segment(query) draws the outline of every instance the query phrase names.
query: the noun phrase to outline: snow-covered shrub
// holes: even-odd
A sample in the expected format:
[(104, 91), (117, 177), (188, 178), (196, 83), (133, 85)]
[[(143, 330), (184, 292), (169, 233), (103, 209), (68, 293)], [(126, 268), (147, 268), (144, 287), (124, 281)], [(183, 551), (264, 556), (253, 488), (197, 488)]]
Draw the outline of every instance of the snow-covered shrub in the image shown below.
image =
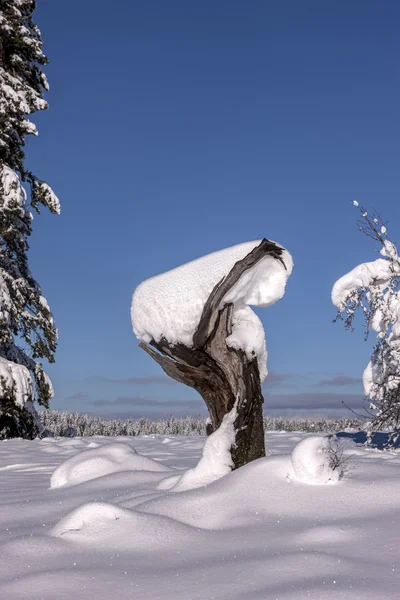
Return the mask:
[(374, 331), (377, 337), (372, 356), (363, 374), (363, 381), (366, 398), (369, 403), (371, 421), (370, 427), (376, 430), (386, 429), (397, 430), (400, 426), (400, 258), (395, 245), (389, 238), (386, 227), (378, 213), (371, 216), (354, 200), (354, 204), (361, 212), (360, 230), (381, 245), (380, 253), (381, 257), (372, 262), (362, 263), (338, 280), (333, 286), (332, 295), (333, 304), (338, 308), (338, 319), (344, 315), (346, 328), (352, 328), (356, 314), (360, 312), (364, 318), (367, 338), (369, 331)]
[(305, 438), (297, 444), (292, 452), (291, 459), (295, 479), (301, 482), (313, 485), (322, 485), (330, 483), (337, 483), (343, 475), (345, 460), (343, 454), (343, 447), (332, 441), (332, 437), (313, 436)]
[(336, 436), (330, 435), (328, 438), (328, 450), (329, 460), (330, 466), (333, 471), (338, 471), (340, 480), (348, 471), (349, 469), (349, 464), (350, 456), (345, 454), (346, 443), (344, 441), (340, 441)]

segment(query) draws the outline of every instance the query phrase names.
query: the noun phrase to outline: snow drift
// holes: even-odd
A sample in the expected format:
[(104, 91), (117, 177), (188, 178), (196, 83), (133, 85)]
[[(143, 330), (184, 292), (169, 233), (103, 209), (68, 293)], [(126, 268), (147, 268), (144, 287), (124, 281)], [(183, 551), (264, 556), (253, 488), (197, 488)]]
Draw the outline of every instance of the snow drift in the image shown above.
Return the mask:
[(85, 450), (71, 457), (61, 464), (52, 474), (50, 484), (50, 488), (56, 488), (76, 485), (93, 479), (114, 473), (131, 470), (138, 471), (166, 471), (170, 470), (158, 462), (137, 454), (133, 447), (125, 443), (117, 442), (103, 447), (93, 449)]
[[(53, 538), (60, 538), (81, 546), (85, 546), (90, 550), (94, 548), (100, 543), (106, 547), (145, 552), (160, 551), (168, 552), (173, 543), (183, 544), (193, 542), (193, 533), (187, 526), (156, 515), (148, 515), (125, 509), (109, 503), (101, 502), (89, 502), (74, 510), (50, 530), (49, 535)], [(200, 532), (196, 537), (201, 540), (202, 536)]]
[(235, 441), (235, 434), (234, 423), (237, 415), (236, 404), (233, 409), (225, 415), (219, 428), (206, 439), (201, 457), (197, 465), (180, 476), (174, 475), (160, 482), (157, 489), (162, 490), (171, 489), (171, 491), (178, 492), (201, 487), (213, 482), (230, 473), (233, 467), (233, 462), (230, 450)]
[[(116, 439), (103, 437), (38, 441), (12, 440), (0, 443), (0, 488), (2, 492), (0, 512), (0, 586), (3, 597), (12, 600), (30, 598), (46, 600), (100, 600), (138, 598), (157, 600), (227, 600), (263, 600), (267, 598), (285, 600), (370, 600), (398, 598), (398, 529), (396, 525), (400, 508), (400, 454), (396, 452), (375, 452), (348, 442), (354, 468), (342, 485), (306, 485), (286, 476), (291, 467), (291, 452), (304, 434), (268, 432), (267, 439), (274, 456), (255, 461), (206, 486), (177, 494), (156, 490), (163, 473), (117, 473), (110, 477), (48, 492), (49, 478), (54, 466), (92, 442), (104, 448)], [(175, 467), (191, 469), (200, 459), (204, 436), (170, 436), (170, 443), (163, 443), (165, 436), (134, 437), (136, 451), (148, 458), (163, 459), (172, 472)]]

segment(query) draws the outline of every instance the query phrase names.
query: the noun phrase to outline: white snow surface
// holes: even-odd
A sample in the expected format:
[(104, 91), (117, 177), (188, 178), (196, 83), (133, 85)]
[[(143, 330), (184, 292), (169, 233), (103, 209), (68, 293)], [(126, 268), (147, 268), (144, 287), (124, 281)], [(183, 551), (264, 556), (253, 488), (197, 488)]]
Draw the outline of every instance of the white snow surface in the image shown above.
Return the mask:
[[(103, 437), (0, 441), (0, 596), (12, 600), (108, 600), (112, 598), (120, 600), (267, 600), (393, 600), (398, 597), (400, 486), (400, 452), (378, 452), (355, 446), (350, 440), (346, 454), (351, 454), (349, 474), (336, 485), (306, 485), (287, 475), (293, 472), (291, 454), (295, 446), (308, 436), (302, 433), (271, 432), (266, 437), (271, 456), (256, 461), (206, 486), (177, 493), (157, 489), (164, 478), (194, 467), (201, 457), (204, 441), (202, 437), (165, 436), (109, 438)], [(121, 442), (134, 448), (131, 457), (144, 456), (165, 466), (166, 472), (135, 470), (110, 473), (73, 486), (49, 489), (51, 473), (66, 459), (95, 451), (88, 447), (106, 450)]]
[[(136, 289), (133, 295), (131, 311), (132, 324), (135, 335), (148, 344), (153, 339), (158, 342), (163, 337), (173, 344), (181, 343), (189, 347), (193, 346), (193, 336), (198, 326), (205, 303), (216, 284), (226, 277), (236, 262), (242, 259), (261, 243), (261, 239), (231, 247), (212, 253), (142, 282)], [(286, 266), (286, 270), (281, 262), (270, 256), (266, 256), (254, 266), (245, 272), (224, 298), (222, 304), (233, 303), (233, 332), (227, 342), (233, 347), (243, 349), (250, 357), (257, 356), (262, 380), (267, 375), (266, 362), (267, 357), (264, 332), (261, 322), (248, 306), (267, 307), (278, 301), (284, 294), (287, 280), (292, 271), (293, 265), (292, 257), (287, 250), (283, 250), (282, 258)]]
[(157, 488), (163, 490), (170, 489), (175, 492), (179, 492), (197, 488), (211, 483), (230, 473), (234, 467), (230, 450), (235, 442), (235, 431), (234, 424), (237, 414), (236, 403), (231, 411), (224, 416), (220, 427), (207, 438), (204, 444), (202, 455), (197, 465), (193, 468), (186, 471), (179, 478), (175, 475), (162, 481)]
[(55, 488), (74, 485), (113, 473), (132, 470), (135, 471), (164, 471), (168, 470), (162, 464), (137, 454), (133, 447), (128, 444), (121, 442), (118, 442), (102, 447), (86, 450), (69, 458), (58, 467), (51, 476), (50, 487)]

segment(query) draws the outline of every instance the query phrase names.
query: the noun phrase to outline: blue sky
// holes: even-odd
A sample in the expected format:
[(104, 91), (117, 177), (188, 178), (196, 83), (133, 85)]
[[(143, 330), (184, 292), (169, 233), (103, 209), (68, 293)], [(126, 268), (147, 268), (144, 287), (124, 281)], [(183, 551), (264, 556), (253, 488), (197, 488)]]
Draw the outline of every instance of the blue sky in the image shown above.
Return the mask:
[(40, 136), (27, 143), (28, 167), (51, 184), (63, 203), (59, 218), (44, 213), (35, 219), (30, 255), (31, 267), (52, 307), (60, 334), (56, 364), (48, 369), (57, 390), (53, 408), (122, 415), (200, 413), (203, 403), (191, 389), (165, 381), (157, 365), (139, 349), (131, 328), (129, 313), (132, 291), (142, 280), (211, 251), (248, 240), (269, 237), (288, 247), (296, 264), (283, 301), (265, 311), (258, 311), (266, 330), (271, 376), (265, 390), (266, 410), (274, 414), (340, 413), (342, 399), (359, 406), (362, 392), (360, 378), (372, 346), (363, 342), (362, 328), (352, 334), (332, 322), (336, 312), (330, 302), (330, 290), (335, 279), (360, 262), (373, 259), (376, 248), (357, 231), (354, 198), (368, 208), (375, 207), (389, 220), (389, 232), (396, 242), (400, 211), (398, 198), (400, 134), (399, 107), (400, 4), (392, 1), (219, 1), (187, 2), (182, 0), (134, 2), (96, 0), (59, 2), (41, 0), (36, 16), (50, 61), (47, 72), (51, 87), (48, 111), (36, 116)]

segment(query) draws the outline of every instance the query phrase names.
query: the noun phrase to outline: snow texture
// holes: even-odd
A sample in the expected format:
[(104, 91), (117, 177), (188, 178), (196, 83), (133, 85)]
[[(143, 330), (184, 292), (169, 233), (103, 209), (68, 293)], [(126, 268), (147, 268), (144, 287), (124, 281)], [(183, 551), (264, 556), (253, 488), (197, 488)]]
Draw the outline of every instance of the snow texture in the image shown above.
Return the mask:
[(128, 511), (109, 504), (98, 502), (92, 502), (84, 505), (78, 508), (59, 522), (51, 531), (51, 535), (55, 537), (59, 537), (66, 533), (77, 532), (81, 534), (75, 538), (81, 542), (84, 540), (87, 544), (92, 538), (95, 543), (96, 537), (103, 536), (109, 524), (115, 525), (116, 521), (124, 521), (119, 524), (125, 529), (127, 525), (126, 521), (132, 520), (132, 513)]
[(56, 488), (70, 486), (79, 484), (86, 481), (114, 473), (130, 470), (139, 471), (153, 471), (160, 472), (168, 470), (163, 465), (145, 457), (138, 455), (133, 447), (125, 443), (119, 442), (107, 446), (84, 451), (68, 459), (57, 468), (52, 475), (50, 482), (50, 488)]
[[(346, 451), (355, 467), (339, 485), (306, 485), (286, 476), (291, 469), (291, 453), (298, 442), (307, 437), (303, 433), (267, 433), (267, 443), (274, 456), (255, 461), (206, 486), (177, 494), (156, 489), (166, 472), (132, 471), (117, 472), (73, 486), (48, 490), (51, 474), (58, 465), (92, 445), (105, 449), (117, 442), (116, 438), (97, 437), (73, 439), (13, 440), (0, 442), (0, 485), (2, 502), (0, 508), (0, 595), (9, 600), (94, 600), (126, 599), (155, 600), (276, 600), (377, 600), (398, 598), (398, 565), (400, 559), (397, 522), (400, 509), (400, 454), (395, 452), (377, 452), (352, 444)], [(201, 456), (205, 437), (169, 435), (169, 443), (163, 444), (165, 436), (119, 438), (125, 443), (133, 443), (139, 454), (162, 462), (172, 475), (194, 467)]]
[(230, 450), (235, 442), (235, 431), (234, 424), (237, 414), (236, 403), (231, 411), (225, 415), (219, 428), (209, 436), (205, 442), (201, 459), (195, 467), (187, 471), (180, 477), (173, 476), (161, 482), (158, 489), (170, 489), (175, 492), (179, 492), (203, 486), (211, 483), (230, 473), (234, 465), (232, 459)]
[[(14, 34), (19, 37), (18, 53), (13, 54), (9, 59), (16, 67), (26, 63), (26, 70), (18, 68), (11, 72), (0, 66), (0, 115), (8, 115), (30, 114), (38, 110), (47, 109), (47, 103), (42, 97), (41, 90), (37, 83), (37, 79), (39, 75), (43, 88), (48, 88), (47, 79), (35, 63), (43, 58), (42, 43), (39, 29), (34, 26), (26, 27), (21, 21), (29, 22), (14, 5), (32, 5), (31, 1), (15, 1), (0, 11), (0, 35), (6, 39)], [(26, 120), (27, 126), (27, 133), (31, 133), (31, 127), (36, 131), (34, 124)], [(14, 15), (12, 20), (8, 11), (8, 18), (6, 10), (13, 9)], [(2, 133), (9, 137), (8, 127), (4, 127)], [(31, 70), (31, 77), (26, 75)]]
[[(163, 337), (173, 344), (181, 343), (189, 347), (193, 346), (193, 336), (198, 326), (205, 303), (216, 284), (226, 277), (236, 262), (242, 259), (262, 242), (258, 240), (241, 244), (212, 253), (145, 281), (138, 286), (133, 295), (131, 314), (134, 334), (148, 344), (151, 340), (160, 341)], [(243, 349), (251, 360), (257, 355), (262, 381), (267, 374), (266, 363), (267, 356), (264, 331), (261, 322), (249, 306), (267, 307), (278, 301), (284, 294), (287, 280), (292, 271), (293, 263), (291, 255), (284, 249), (282, 255), (286, 268), (277, 260), (270, 256), (265, 257), (245, 272), (223, 299), (222, 305), (229, 303), (234, 304), (233, 317), (233, 331), (227, 342), (233, 347)]]
[(27, 198), (26, 192), (21, 184), (20, 179), (16, 173), (6, 165), (2, 165), (0, 170), (1, 178), (1, 187), (3, 191), (1, 198), (1, 211), (7, 210), (12, 211), (17, 215), (23, 218), (27, 212), (26, 206)]
[(323, 485), (329, 483), (338, 483), (341, 470), (332, 468), (329, 441), (329, 437), (314, 436), (310, 436), (299, 442), (294, 449), (291, 456), (291, 460), (295, 478), (301, 482), (313, 485)]
[(56, 214), (60, 214), (61, 210), (60, 206), (60, 202), (58, 198), (50, 186), (46, 183), (42, 181), (35, 180), (34, 185), (34, 193), (42, 198), (42, 203), (49, 208), (52, 212)]
[[(28, 369), (26, 367), (0, 357), (0, 377), (4, 379), (0, 383), (0, 387), (3, 394), (7, 388), (14, 394), (16, 404), (22, 408), (26, 407), (27, 403), (33, 399), (33, 385), (31, 376)], [(3, 390), (3, 383), (5, 387)]]
[[(44, 433), (44, 428), (36, 411), (33, 403), (34, 393), (34, 386), (30, 372), (26, 367), (15, 362), (8, 360), (0, 356), (0, 392), (2, 395), (11, 394), (17, 406), (26, 410), (31, 414), (34, 423), (39, 434)], [(43, 372), (42, 373), (51, 386), (50, 378)], [(53, 391), (52, 387), (49, 388)]]
[(360, 288), (368, 288), (374, 282), (384, 285), (392, 277), (391, 263), (384, 259), (378, 259), (374, 261), (361, 264), (356, 267), (336, 281), (332, 290), (332, 301), (334, 305), (340, 309), (343, 309), (348, 298), (353, 292)]

